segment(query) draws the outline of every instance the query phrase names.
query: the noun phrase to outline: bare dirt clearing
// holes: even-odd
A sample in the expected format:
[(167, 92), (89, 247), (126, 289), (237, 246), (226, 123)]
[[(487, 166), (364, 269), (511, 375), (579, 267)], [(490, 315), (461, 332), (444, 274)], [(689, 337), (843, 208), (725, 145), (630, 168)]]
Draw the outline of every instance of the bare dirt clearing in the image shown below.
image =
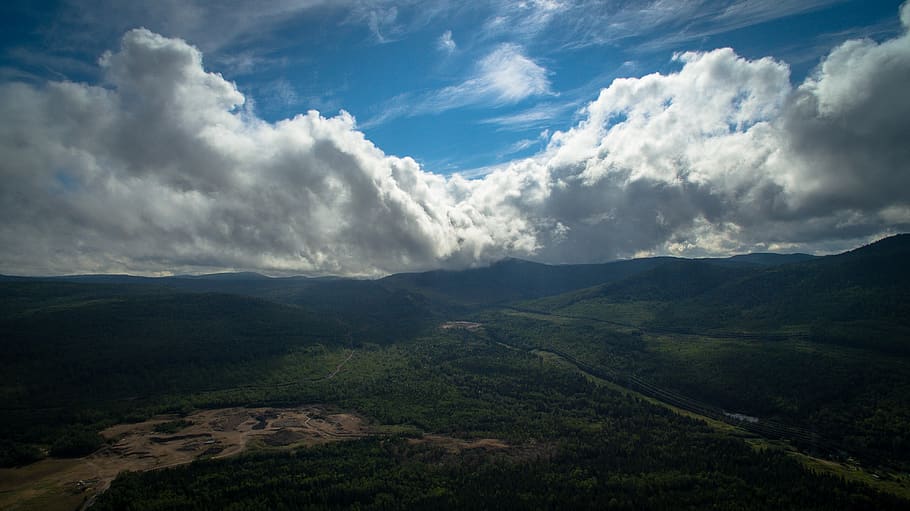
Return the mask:
[(480, 449), (487, 451), (492, 451), (505, 450), (511, 447), (501, 440), (493, 438), (488, 438), (469, 440), (456, 438), (443, 435), (428, 434), (418, 438), (408, 439), (409, 443), (416, 444), (430, 443), (441, 446), (452, 453), (457, 453), (465, 450)]
[(478, 330), (483, 327), (483, 324), (474, 322), (464, 321), (448, 321), (439, 326), (442, 330), (460, 329), (464, 329), (470, 331), (474, 331)]
[(241, 452), (252, 443), (275, 447), (312, 445), (362, 437), (371, 434), (363, 419), (357, 415), (332, 411), (320, 406), (303, 406), (294, 408), (234, 408), (203, 410), (180, 418), (188, 424), (171, 433), (158, 432), (154, 428), (176, 421), (177, 416), (160, 416), (144, 422), (116, 425), (101, 432), (110, 445), (87, 457), (70, 460), (47, 459), (25, 467), (0, 470), (0, 510), (53, 509), (75, 509), (108, 487), (118, 473), (125, 470), (138, 471), (154, 470), (187, 463), (197, 459), (227, 457)]
[(490, 456), (504, 457), (513, 460), (529, 460), (543, 458), (550, 458), (556, 454), (556, 445), (548, 442), (533, 442), (522, 444), (511, 444), (497, 438), (486, 438), (466, 439), (437, 434), (426, 434), (418, 438), (409, 438), (407, 442), (413, 445), (426, 444), (441, 447), (450, 457), (449, 462), (460, 463), (467, 459), (478, 459)]

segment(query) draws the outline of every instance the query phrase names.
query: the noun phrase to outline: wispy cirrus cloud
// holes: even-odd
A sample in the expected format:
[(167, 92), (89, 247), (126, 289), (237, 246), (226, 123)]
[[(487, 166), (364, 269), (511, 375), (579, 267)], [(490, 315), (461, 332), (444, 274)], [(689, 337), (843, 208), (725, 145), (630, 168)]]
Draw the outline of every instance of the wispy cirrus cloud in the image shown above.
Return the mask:
[(551, 42), (553, 47), (570, 48), (609, 44), (626, 39), (641, 38), (643, 44), (638, 46), (639, 51), (653, 51), (705, 37), (825, 8), (846, 0), (728, 0), (719, 2), (708, 0), (646, 0), (642, 1), (563, 0), (558, 1), (520, 1), (500, 3), (484, 24), (484, 38), (506, 37), (526, 42), (543, 39)]
[(527, 151), (529, 149), (535, 148), (539, 150), (545, 148), (550, 135), (549, 129), (545, 129), (540, 132), (536, 138), (527, 138), (519, 140), (513, 143), (500, 152), (498, 156), (501, 159)]
[(486, 118), (481, 120), (481, 124), (489, 124), (496, 125), (500, 130), (511, 131), (525, 131), (531, 129), (547, 127), (555, 120), (563, 118), (569, 112), (577, 109), (584, 102), (581, 100), (557, 103), (548, 102), (537, 104), (529, 108), (516, 112)]
[(176, 36), (191, 39), (206, 52), (215, 52), (238, 41), (267, 38), (274, 27), (291, 21), (302, 14), (323, 8), (345, 7), (351, 3), (345, 0), (338, 2), (330, 0), (276, 0), (260, 2), (237, 0), (215, 3), (198, 0), (138, 0), (127, 2), (112, 0), (66, 0), (59, 23), (70, 24), (81, 29), (76, 35), (88, 39), (102, 34), (119, 33), (137, 26), (144, 26)]
[(723, 28), (732, 29), (741, 26), (763, 23), (770, 20), (782, 18), (815, 10), (839, 3), (843, 3), (846, 0), (750, 0), (748, 1), (739, 1), (731, 3), (717, 15), (712, 18), (719, 22), (729, 22)]
[[(111, 45), (126, 31), (138, 27), (144, 27), (167, 36), (191, 41), (212, 60), (221, 63), (227, 71), (243, 74), (274, 64), (274, 53), (286, 48), (289, 39), (281, 33), (291, 27), (301, 27), (314, 20), (320, 25), (338, 28), (340, 34), (353, 27), (357, 37), (383, 43), (405, 37), (455, 9), (449, 0), (230, 0), (215, 2), (199, 0), (60, 0), (57, 5), (36, 4), (30, 8), (47, 17), (44, 25), (36, 28), (42, 39), (39, 49), (56, 58), (78, 57), (89, 61)], [(55, 66), (51, 71), (66, 74), (65, 66)], [(49, 48), (65, 48), (66, 51), (49, 52)]]
[(510, 39), (528, 41), (537, 37), (553, 21), (563, 12), (572, 9), (573, 2), (550, 0), (533, 0), (529, 1), (492, 2), (493, 12), (484, 24), (480, 36), (488, 38), (508, 34)]
[(537, 63), (526, 55), (520, 46), (505, 42), (494, 49), (479, 61), (471, 76), (460, 83), (422, 94), (407, 93), (397, 96), (386, 103), (379, 114), (362, 123), (361, 127), (375, 126), (396, 118), (440, 113), (457, 108), (481, 105), (496, 107), (515, 104), (532, 97), (553, 95), (547, 69)]
[[(701, 2), (662, 20), (655, 28), (665, 32), (655, 37), (650, 38), (637, 47), (638, 51), (656, 51), (705, 38), (764, 23), (826, 8), (846, 0), (756, 0), (731, 2), (718, 12), (717, 6), (708, 2)], [(630, 34), (627, 36), (636, 36), (642, 34)]]
[(454, 104), (464, 103), (491, 102), (495, 104), (515, 103), (529, 97), (552, 93), (546, 69), (525, 55), (521, 47), (510, 42), (499, 46), (481, 60), (475, 76), (461, 84), (443, 89), (439, 92), (438, 97), (441, 103), (450, 102)]

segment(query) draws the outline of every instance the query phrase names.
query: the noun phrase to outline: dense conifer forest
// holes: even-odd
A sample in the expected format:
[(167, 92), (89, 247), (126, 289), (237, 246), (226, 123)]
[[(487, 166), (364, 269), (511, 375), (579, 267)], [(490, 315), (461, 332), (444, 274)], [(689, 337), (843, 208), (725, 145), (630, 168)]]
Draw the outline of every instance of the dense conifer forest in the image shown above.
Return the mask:
[[(368, 426), (356, 439), (322, 444), (253, 442), (242, 454), (218, 459), (207, 454), (188, 465), (142, 472), (124, 472), (93, 502), (92, 509), (565, 509), (907, 509), (910, 492), (910, 378), (909, 237), (899, 236), (844, 254), (819, 258), (772, 256), (707, 260), (660, 258), (581, 266), (549, 266), (512, 259), (478, 270), (397, 275), (380, 280), (274, 279), (249, 275), (147, 279), (112, 275), (43, 279), (5, 277), (0, 282), (0, 410), (0, 461), (6, 478), (51, 459), (71, 459), (108, 453), (117, 440), (100, 434), (107, 428), (165, 415), (154, 434), (180, 435), (193, 411), (231, 407), (288, 407), (317, 403), (360, 416)], [(88, 492), (66, 502), (95, 498)]]

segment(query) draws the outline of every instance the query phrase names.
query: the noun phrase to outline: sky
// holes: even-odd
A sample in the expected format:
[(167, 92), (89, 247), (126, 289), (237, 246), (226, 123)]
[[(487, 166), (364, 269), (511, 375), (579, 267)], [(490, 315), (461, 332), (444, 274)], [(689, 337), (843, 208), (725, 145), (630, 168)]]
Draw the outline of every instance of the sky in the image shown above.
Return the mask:
[(598, 262), (653, 255), (716, 256), (763, 251), (833, 253), (910, 229), (910, 6), (890, 1), (808, 0), (597, 0), (450, 1), (334, 0), (219, 1), (178, 0), (69, 0), (45, 2), (11, 0), (0, 9), (0, 273), (30, 275), (89, 273), (175, 274), (225, 271), (374, 277), (396, 272), (481, 266), (508, 256), (559, 264)]

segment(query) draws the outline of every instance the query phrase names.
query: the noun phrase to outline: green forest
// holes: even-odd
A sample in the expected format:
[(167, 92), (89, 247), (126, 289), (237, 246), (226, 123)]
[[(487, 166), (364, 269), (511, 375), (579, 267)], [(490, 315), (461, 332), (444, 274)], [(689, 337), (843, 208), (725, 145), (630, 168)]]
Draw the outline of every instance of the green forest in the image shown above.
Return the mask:
[[(0, 278), (0, 411), (0, 465), (19, 471), (43, 459), (75, 459), (110, 448), (100, 431), (112, 425), (142, 421), (166, 412), (174, 418), (155, 427), (159, 434), (175, 434), (191, 423), (183, 418), (193, 411), (226, 407), (276, 407), (321, 404), (356, 413), (369, 423), (369, 436), (320, 446), (252, 446), (240, 455), (147, 472), (123, 472), (90, 509), (566, 509), (907, 509), (910, 505), (910, 269), (910, 236), (896, 236), (845, 254), (823, 257), (764, 257), (699, 260), (658, 258), (594, 265), (550, 266), (510, 259), (483, 269), (398, 275), (376, 280), (235, 277), (142, 279), (130, 277)], [(498, 447), (452, 449), (427, 439), (441, 437), (455, 439), (496, 439)]]

